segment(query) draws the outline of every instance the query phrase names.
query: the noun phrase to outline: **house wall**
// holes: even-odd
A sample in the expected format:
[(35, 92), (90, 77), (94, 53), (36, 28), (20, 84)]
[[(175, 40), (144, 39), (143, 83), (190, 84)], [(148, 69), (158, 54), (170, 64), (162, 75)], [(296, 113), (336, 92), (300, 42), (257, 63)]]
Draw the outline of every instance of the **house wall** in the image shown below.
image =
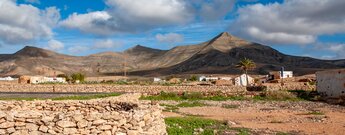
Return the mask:
[[(283, 78), (288, 78), (293, 77), (293, 72), (291, 71), (284, 71), (283, 74)], [(279, 73), (280, 73), (280, 72), (279, 71)]]
[[(245, 74), (244, 74), (240, 76), (235, 78), (235, 82), (234, 80), (236, 86), (247, 86), (248, 85), (247, 82), (247, 78)], [(248, 75), (248, 80), (249, 84), (253, 84), (254, 83), (254, 79)]]
[(56, 77), (58, 78), (48, 77), (35, 76), (30, 78), (30, 83), (35, 84), (44, 83), (51, 82), (62, 83), (66, 83), (66, 82), (65, 78)]
[(270, 72), (269, 74), (274, 76), (274, 79), (288, 78), (293, 77), (293, 71), (285, 71), (283, 72), (283, 76), (281, 76), (281, 71), (272, 71), (274, 72)]
[(317, 90), (323, 97), (330, 98), (338, 98), (345, 97), (345, 69), (341, 69), (343, 70), (338, 70), (326, 71), (318, 72), (316, 73), (317, 81)]

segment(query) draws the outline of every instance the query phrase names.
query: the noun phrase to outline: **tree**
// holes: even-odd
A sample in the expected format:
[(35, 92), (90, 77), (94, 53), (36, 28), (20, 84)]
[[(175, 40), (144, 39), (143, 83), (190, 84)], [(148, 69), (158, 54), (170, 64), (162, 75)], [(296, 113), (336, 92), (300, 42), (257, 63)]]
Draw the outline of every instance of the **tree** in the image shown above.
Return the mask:
[(256, 66), (256, 65), (252, 60), (245, 58), (241, 60), (240, 61), (236, 66), (236, 67), (241, 69), (246, 75), (247, 86), (249, 83), (248, 76), (247, 74), (248, 70), (251, 70), (255, 68)]
[(72, 81), (75, 82), (78, 80), (81, 82), (84, 82), (85, 76), (84, 74), (80, 73), (75, 73), (71, 75)]

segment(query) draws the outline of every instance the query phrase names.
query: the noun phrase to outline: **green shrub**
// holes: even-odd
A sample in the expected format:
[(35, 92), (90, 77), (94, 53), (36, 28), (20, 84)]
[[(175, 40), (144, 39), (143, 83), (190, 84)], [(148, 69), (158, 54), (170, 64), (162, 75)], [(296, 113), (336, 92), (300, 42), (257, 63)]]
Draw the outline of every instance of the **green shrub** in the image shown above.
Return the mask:
[(85, 78), (85, 75), (81, 73), (74, 73), (71, 75), (72, 81), (72, 82), (76, 82), (78, 79), (80, 82), (84, 82)]
[(198, 77), (194, 75), (193, 75), (188, 79), (191, 81), (197, 81), (198, 79)]

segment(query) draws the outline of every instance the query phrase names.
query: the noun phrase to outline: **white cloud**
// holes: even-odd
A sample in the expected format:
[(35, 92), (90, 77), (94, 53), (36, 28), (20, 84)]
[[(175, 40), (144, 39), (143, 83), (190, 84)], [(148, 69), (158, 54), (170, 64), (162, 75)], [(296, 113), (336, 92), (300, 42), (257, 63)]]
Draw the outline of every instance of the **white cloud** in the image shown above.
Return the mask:
[(149, 0), (151, 1), (143, 0), (106, 0), (107, 9), (103, 11), (94, 11), (84, 14), (79, 14), (75, 13), (71, 15), (65, 20), (61, 22), (61, 25), (68, 28), (75, 29), (88, 33), (100, 35), (110, 35), (116, 33), (132, 33), (145, 31), (156, 28), (167, 26), (183, 25), (195, 21), (198, 17), (205, 21), (211, 21), (225, 18), (223, 17), (231, 11), (235, 0), (206, 0), (208, 1), (200, 0)]
[(60, 22), (60, 26), (61, 25), (68, 28), (73, 28), (78, 29), (84, 32), (98, 34), (102, 35), (106, 35), (112, 32), (110, 28), (109, 30), (108, 28), (98, 24), (97, 22), (103, 22), (108, 21), (111, 17), (107, 12), (103, 11), (95, 11), (97, 12), (92, 12), (85, 14), (80, 14), (74, 13), (67, 18), (67, 19)]
[(82, 53), (87, 51), (91, 48), (84, 46), (75, 46), (68, 48), (68, 50), (69, 52), (74, 54), (77, 53)]
[(159, 42), (166, 43), (173, 43), (182, 42), (184, 39), (183, 35), (182, 35), (175, 33), (169, 33), (165, 34), (158, 34), (157, 33), (156, 38)]
[(6, 44), (16, 44), (26, 42), (40, 38), (50, 38), (53, 34), (52, 29), (60, 18), (59, 10), (54, 7), (47, 8), (46, 10), (41, 10), (31, 5), (23, 4), (17, 5), (14, 0), (2, 0), (0, 3), (0, 40)]
[(154, 25), (164, 25), (169, 24), (184, 23), (190, 20), (191, 14), (185, 2), (181, 0), (149, 0), (151, 1), (143, 0), (107, 0), (107, 4), (112, 7), (113, 12), (112, 13), (126, 22), (135, 24)]
[(61, 25), (66, 27), (80, 30), (84, 32), (89, 33), (100, 35), (108, 35), (116, 33), (121, 33), (134, 32), (146, 30), (156, 27), (160, 26), (164, 26), (178, 24), (182, 24), (192, 20), (192, 15), (189, 11), (186, 3), (181, 0), (152, 0), (148, 1), (144, 0), (106, 0), (106, 4), (110, 7), (104, 11), (99, 11), (91, 12), (84, 14), (79, 14), (75, 13), (71, 15), (65, 20), (60, 23)]
[(92, 48), (97, 49), (109, 49), (118, 47), (122, 46), (122, 43), (118, 42), (114, 42), (114, 41), (110, 39), (105, 39), (107, 40), (102, 40), (96, 41)]
[(63, 49), (64, 49), (64, 44), (61, 42), (53, 39), (48, 41), (48, 46), (44, 48), (54, 51), (59, 51)]
[(232, 11), (235, 1), (236, 0), (211, 0), (209, 1), (204, 1), (200, 2), (198, 0), (198, 3), (200, 3), (201, 7), (200, 11), (199, 12), (200, 15), (203, 20), (210, 21), (222, 19), (231, 11)]
[(339, 33), (345, 33), (345, 1), (329, 0), (286, 0), (282, 3), (276, 3), (264, 5), (262, 4), (258, 4), (241, 7), (238, 11), (238, 16), (232, 25), (230, 31), (238, 35), (257, 41), (270, 44), (309, 44), (314, 42), (317, 40), (317, 36), (321, 35)]
[(345, 44), (331, 43), (317, 43), (317, 45), (316, 43), (312, 49), (316, 51), (325, 52), (329, 52), (334, 55), (330, 56), (332, 55), (323, 56), (320, 58), (325, 59), (345, 59)]
[(306, 44), (313, 43), (316, 39), (316, 37), (311, 35), (302, 35), (292, 34), (281, 32), (266, 32), (259, 29), (255, 27), (250, 27), (252, 28), (247, 28), (247, 34), (252, 37), (255, 37), (257, 41), (264, 42), (268, 41), (273, 44), (289, 43), (292, 44)]

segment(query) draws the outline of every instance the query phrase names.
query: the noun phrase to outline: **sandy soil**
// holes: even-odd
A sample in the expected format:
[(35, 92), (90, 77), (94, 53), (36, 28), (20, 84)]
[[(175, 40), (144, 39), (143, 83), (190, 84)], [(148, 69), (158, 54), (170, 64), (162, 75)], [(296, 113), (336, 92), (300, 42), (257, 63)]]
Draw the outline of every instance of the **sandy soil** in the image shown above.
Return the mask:
[[(163, 113), (168, 117), (172, 117), (181, 116), (181, 114), (195, 115), (207, 118), (230, 121), (233, 127), (243, 127), (255, 130), (265, 130), (278, 131), (299, 134), (322, 135), (326, 134), (329, 135), (340, 135), (345, 134), (345, 107), (330, 105), (322, 103), (304, 102), (253, 102), (242, 101), (214, 102), (204, 101), (211, 106), (182, 108), (178, 109), (178, 114), (170, 113)], [(221, 104), (235, 104), (240, 106), (237, 108), (222, 108)], [(321, 112), (321, 114), (309, 114), (314, 111)]]

